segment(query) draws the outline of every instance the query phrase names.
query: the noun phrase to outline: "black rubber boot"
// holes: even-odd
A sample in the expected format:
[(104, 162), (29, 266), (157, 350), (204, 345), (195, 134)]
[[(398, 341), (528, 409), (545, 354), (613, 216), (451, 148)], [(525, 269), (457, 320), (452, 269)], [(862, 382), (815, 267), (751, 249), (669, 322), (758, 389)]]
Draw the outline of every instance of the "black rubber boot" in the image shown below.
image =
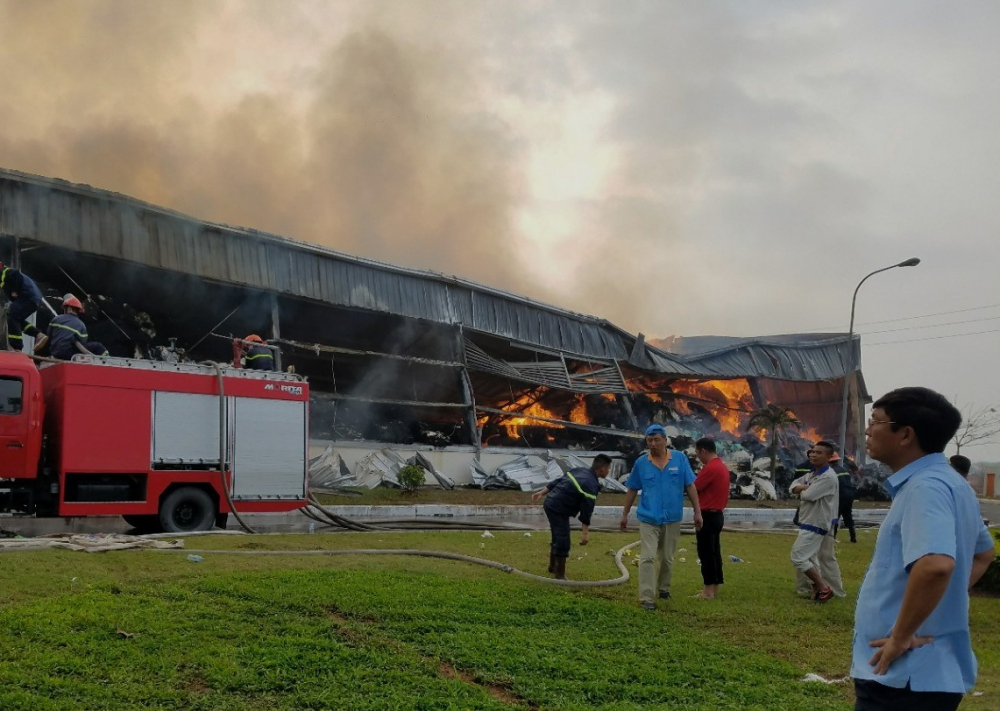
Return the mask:
[(548, 572), (553, 573), (555, 572), (555, 564), (556, 558), (554, 553), (550, 549), (550, 559), (549, 561)]
[(561, 580), (566, 580), (566, 565), (567, 557), (554, 557), (554, 578)]

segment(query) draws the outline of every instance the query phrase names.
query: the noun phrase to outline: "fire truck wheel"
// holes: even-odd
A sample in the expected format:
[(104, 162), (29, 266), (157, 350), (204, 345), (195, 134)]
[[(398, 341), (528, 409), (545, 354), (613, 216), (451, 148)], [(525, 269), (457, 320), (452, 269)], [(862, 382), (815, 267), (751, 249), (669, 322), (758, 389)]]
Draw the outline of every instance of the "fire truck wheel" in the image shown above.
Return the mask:
[(216, 507), (211, 497), (202, 489), (191, 487), (183, 487), (173, 491), (163, 499), (160, 507), (159, 520), (160, 525), (165, 532), (184, 532), (210, 530), (215, 523)]
[(158, 531), (159, 527), (159, 517), (156, 515), (123, 515), (122, 517), (126, 523), (141, 533), (146, 533)]

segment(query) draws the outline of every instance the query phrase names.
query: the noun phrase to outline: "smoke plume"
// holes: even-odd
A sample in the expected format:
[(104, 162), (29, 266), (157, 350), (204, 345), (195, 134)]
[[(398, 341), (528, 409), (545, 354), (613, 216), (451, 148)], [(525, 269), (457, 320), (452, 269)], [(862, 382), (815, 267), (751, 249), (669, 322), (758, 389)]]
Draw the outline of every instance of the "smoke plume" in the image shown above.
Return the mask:
[[(369, 12), (340, 14), (346, 25), (329, 39), (311, 32), (300, 4), (282, 4), (288, 12), (274, 13), (274, 4), (206, 2), (137, 3), (106, 0), (85, 3), (52, 1), (0, 4), (0, 166), (114, 190), (206, 220), (255, 228), (371, 258), (448, 273), (515, 290), (521, 285), (510, 248), (515, 149), (501, 125), (477, 108), (469, 63), (460, 50), (432, 36), (419, 43)], [(290, 62), (279, 82), (270, 73), (267, 41), (239, 67), (257, 66), (256, 74), (225, 64), (242, 51), (236, 34), (222, 31), (230, 20), (246, 29), (281, 16), (289, 25), (281, 30), (319, 46), (311, 61)], [(205, 87), (228, 87), (228, 95), (206, 95)]]

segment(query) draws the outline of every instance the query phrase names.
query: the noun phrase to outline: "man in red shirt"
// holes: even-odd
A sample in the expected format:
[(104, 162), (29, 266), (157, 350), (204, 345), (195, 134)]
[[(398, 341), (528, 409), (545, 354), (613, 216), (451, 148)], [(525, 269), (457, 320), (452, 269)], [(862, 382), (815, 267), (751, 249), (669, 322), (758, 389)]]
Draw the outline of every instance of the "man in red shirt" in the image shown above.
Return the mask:
[(704, 524), (701, 529), (696, 531), (697, 548), (704, 585), (703, 591), (694, 596), (703, 599), (714, 599), (723, 581), (722, 559), (720, 535), (724, 525), (724, 511), (728, 502), (730, 487), (730, 473), (725, 465), (717, 455), (715, 441), (709, 438), (701, 438), (696, 443), (696, 456), (703, 465), (695, 480), (695, 485), (701, 505)]

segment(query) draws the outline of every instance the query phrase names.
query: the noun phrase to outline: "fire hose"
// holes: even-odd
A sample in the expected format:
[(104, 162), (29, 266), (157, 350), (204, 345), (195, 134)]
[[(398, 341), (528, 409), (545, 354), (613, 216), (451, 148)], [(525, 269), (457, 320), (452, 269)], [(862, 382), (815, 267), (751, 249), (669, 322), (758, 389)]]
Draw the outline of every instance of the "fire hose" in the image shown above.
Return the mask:
[(630, 579), (630, 574), (622, 559), (626, 552), (640, 545), (640, 541), (635, 541), (615, 551), (614, 562), (621, 574), (618, 578), (593, 581), (560, 580), (530, 573), (506, 564), (478, 557), (440, 551), (413, 549), (364, 549), (330, 550), (317, 549), (301, 551), (222, 550), (194, 549), (150, 549), (162, 552), (181, 552), (189, 554), (220, 555), (302, 556), (379, 555), (393, 555), (426, 557), (450, 560), (484, 566), (507, 573), (538, 582), (573, 588), (598, 587), (610, 587), (627, 583)]
[(219, 470), (221, 481), (221, 487), (229, 509), (243, 530), (251, 534), (256, 533), (240, 516), (233, 503), (229, 490), (229, 483), (226, 477), (226, 465), (225, 450), (226, 439), (224, 435), (225, 430), (226, 414), (224, 388), (222, 370), (220, 364), (210, 360), (207, 364), (211, 365), (216, 371), (219, 389), (220, 414), (219, 429)]

